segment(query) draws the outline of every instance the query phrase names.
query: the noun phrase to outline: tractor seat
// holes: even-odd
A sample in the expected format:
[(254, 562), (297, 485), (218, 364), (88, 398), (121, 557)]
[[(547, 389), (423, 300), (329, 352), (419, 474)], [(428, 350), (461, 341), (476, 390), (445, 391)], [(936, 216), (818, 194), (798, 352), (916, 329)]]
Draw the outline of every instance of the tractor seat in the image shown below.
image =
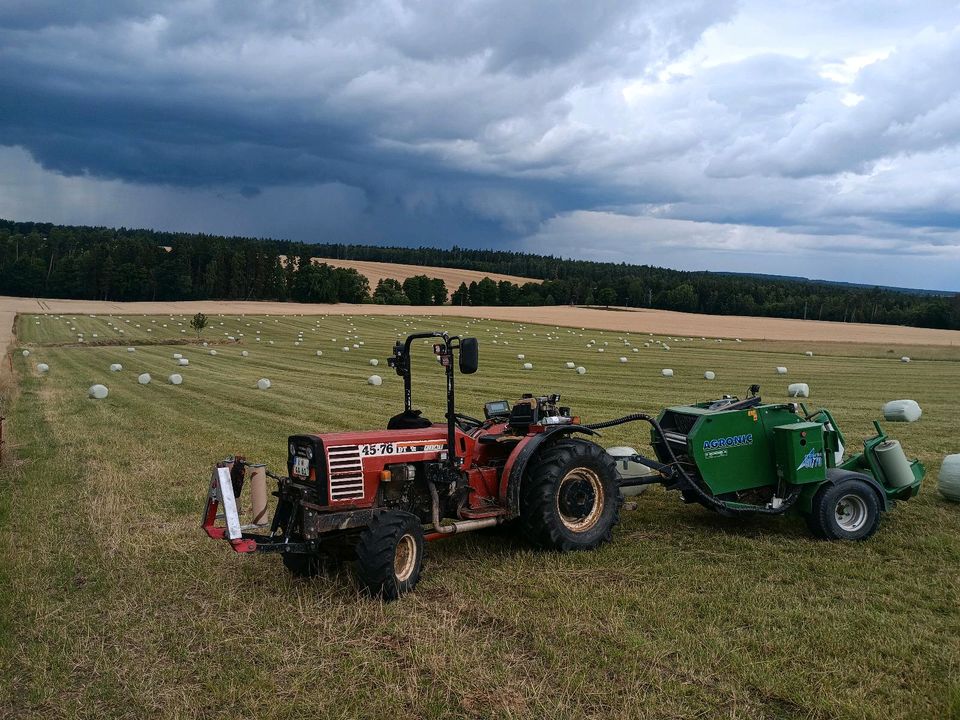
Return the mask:
[(431, 427), (433, 423), (428, 419), (421, 416), (422, 410), (413, 410), (405, 411), (390, 418), (387, 425), (387, 430), (420, 429)]

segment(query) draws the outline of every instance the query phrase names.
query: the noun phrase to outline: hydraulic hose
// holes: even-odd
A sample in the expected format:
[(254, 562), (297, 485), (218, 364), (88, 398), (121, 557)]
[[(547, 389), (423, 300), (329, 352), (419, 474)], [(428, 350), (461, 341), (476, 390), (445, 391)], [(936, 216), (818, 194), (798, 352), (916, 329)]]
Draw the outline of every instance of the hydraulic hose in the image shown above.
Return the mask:
[(799, 499), (799, 491), (794, 492), (783, 500), (779, 507), (771, 508), (758, 506), (740, 507), (721, 500), (701, 488), (697, 480), (688, 474), (676, 456), (657, 419), (644, 413), (633, 413), (622, 417), (583, 426), (589, 429), (596, 430), (612, 427), (636, 421), (645, 421), (652, 426), (662, 442), (670, 461), (669, 465), (677, 472), (684, 485), (684, 489), (693, 493), (701, 503), (708, 507), (712, 507), (727, 513), (740, 514), (764, 514), (775, 515), (783, 513)]

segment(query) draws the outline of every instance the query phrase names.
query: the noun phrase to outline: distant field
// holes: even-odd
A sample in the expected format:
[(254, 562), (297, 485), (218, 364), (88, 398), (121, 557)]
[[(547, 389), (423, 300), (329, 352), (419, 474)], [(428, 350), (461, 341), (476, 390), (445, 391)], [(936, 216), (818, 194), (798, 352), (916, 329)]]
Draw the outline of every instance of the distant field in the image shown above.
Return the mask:
[(391, 278), (402, 282), (411, 276), (423, 275), (444, 280), (448, 291), (452, 293), (462, 283), (480, 282), (485, 276), (497, 282), (506, 281), (520, 285), (532, 282), (539, 284), (542, 280), (504, 274), (444, 267), (433, 267), (407, 264), (348, 260), (325, 258), (313, 258), (313, 263), (324, 263), (332, 266), (355, 269), (368, 278), (371, 288), (375, 288), (380, 279)]
[[(14, 454), (0, 470), (0, 701), (10, 717), (334, 717), (926, 718), (960, 714), (960, 507), (946, 503), (933, 491), (940, 459), (960, 449), (955, 428), (960, 348), (909, 348), (919, 359), (903, 365), (886, 345), (672, 340), (667, 336), (419, 315), (214, 316), (198, 347), (183, 315), (20, 315), (14, 360), (17, 389), (0, 388)], [(458, 409), (476, 415), (485, 400), (556, 391), (588, 422), (736, 392), (758, 381), (767, 400), (786, 400), (787, 382), (809, 382), (815, 403), (830, 407), (853, 445), (860, 443), (885, 400), (910, 396), (924, 407), (920, 423), (887, 427), (930, 471), (920, 498), (897, 506), (871, 541), (859, 545), (815, 542), (796, 518), (725, 520), (654, 487), (625, 515), (612, 543), (596, 552), (568, 555), (538, 552), (506, 534), (471, 534), (431, 545), (418, 591), (391, 606), (359, 597), (347, 571), (308, 581), (291, 580), (275, 557), (240, 557), (202, 535), (197, 525), (211, 462), (237, 451), (281, 469), (288, 433), (382, 427), (401, 404), (402, 384), (383, 362), (397, 336), (433, 328), (476, 334), (481, 340), (481, 372), (458, 378)], [(414, 399), (432, 419), (442, 418), (443, 377), (425, 346), (414, 360)], [(603, 443), (647, 447), (645, 431), (629, 426), (604, 432)], [(107, 401), (89, 401), (85, 390), (96, 381), (111, 388)], [(588, 368), (582, 377), (562, 367), (568, 359)], [(535, 369), (523, 372), (515, 354), (524, 353)], [(185, 377), (179, 388), (165, 382), (174, 370)], [(254, 389), (260, 376), (273, 380), (268, 392)], [(189, 367), (176, 368), (173, 352), (189, 357)], [(379, 389), (365, 383), (374, 371), (384, 379)], [(49, 363), (49, 376), (35, 374), (36, 362)], [(142, 371), (155, 379), (145, 387), (135, 381)], [(670, 351), (642, 345), (666, 339)], [(585, 348), (594, 338), (605, 353)]]
[(945, 348), (948, 353), (960, 348), (960, 331), (942, 330), (898, 326), (827, 322), (740, 316), (714, 316), (645, 309), (605, 309), (560, 306), (536, 307), (459, 307), (445, 306), (425, 308), (372, 305), (328, 305), (273, 302), (252, 302), (196, 301), (118, 303), (114, 302), (0, 297), (0, 353), (4, 349), (16, 313), (33, 313), (106, 314), (110, 313), (147, 314), (239, 313), (296, 316), (307, 314), (351, 315), (363, 314), (392, 316), (405, 313), (428, 312), (438, 316), (464, 316), (509, 322), (538, 322), (546, 325), (575, 327), (617, 332), (648, 333), (670, 337), (770, 341), (841, 344), (849, 347), (851, 343), (873, 345), (893, 354), (902, 353), (927, 357), (942, 352), (936, 348)]

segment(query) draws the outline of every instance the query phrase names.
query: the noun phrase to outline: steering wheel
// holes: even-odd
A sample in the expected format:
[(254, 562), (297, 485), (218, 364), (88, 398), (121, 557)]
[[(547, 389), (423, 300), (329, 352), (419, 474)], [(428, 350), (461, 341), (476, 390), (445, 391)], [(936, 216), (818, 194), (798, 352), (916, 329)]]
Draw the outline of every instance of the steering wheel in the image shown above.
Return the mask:
[(467, 431), (483, 425), (483, 421), (461, 413), (454, 413), (454, 418), (457, 424), (462, 430)]

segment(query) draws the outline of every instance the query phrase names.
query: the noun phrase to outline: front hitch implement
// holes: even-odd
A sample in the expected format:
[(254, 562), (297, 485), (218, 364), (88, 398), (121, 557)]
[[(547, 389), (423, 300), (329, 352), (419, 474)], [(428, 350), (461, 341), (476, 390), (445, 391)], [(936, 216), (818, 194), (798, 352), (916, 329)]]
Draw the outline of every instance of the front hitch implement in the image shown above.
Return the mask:
[[(240, 523), (237, 499), (234, 489), (235, 483), (232, 474), (232, 464), (218, 463), (212, 473), (201, 526), (208, 536), (215, 539), (227, 539), (234, 551), (241, 553), (249, 553), (257, 550), (257, 542), (253, 538), (244, 537), (243, 528)], [(225, 520), (225, 525), (217, 526), (217, 519)], [(242, 474), (239, 484), (242, 488)], [(222, 508), (222, 513), (217, 512)]]

